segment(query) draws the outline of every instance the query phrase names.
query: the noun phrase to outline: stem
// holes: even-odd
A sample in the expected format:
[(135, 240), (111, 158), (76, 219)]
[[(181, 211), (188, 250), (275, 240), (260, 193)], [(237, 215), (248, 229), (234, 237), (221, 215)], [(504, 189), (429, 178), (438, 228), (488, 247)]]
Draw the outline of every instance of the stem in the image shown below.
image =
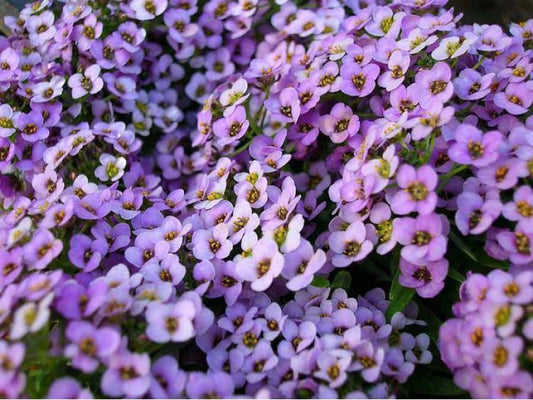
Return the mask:
[(480, 59), (472, 68), (472, 69), (476, 70), (481, 66), (483, 62), (486, 57), (486, 55), (483, 55)]
[(468, 168), (468, 165), (461, 165), (452, 170), (446, 174), (442, 176), (442, 181), (437, 190), (437, 194), (441, 191), (451, 178), (453, 176), (459, 173)]
[(374, 114), (370, 113), (364, 113), (356, 112), (356, 115), (363, 118), (377, 118), (378, 116)]
[(249, 140), (249, 141), (245, 143), (245, 144), (238, 148), (232, 153), (227, 157), (232, 157), (239, 154), (243, 151), (245, 150), (251, 145), (252, 141), (253, 140)]

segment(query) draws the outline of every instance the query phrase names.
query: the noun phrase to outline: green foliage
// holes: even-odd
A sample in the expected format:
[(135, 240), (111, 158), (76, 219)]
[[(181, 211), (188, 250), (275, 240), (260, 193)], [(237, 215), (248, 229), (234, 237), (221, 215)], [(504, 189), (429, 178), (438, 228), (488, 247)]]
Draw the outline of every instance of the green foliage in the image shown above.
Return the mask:
[(330, 284), (327, 278), (320, 276), (315, 276), (311, 284), (312, 285), (316, 287), (329, 287)]
[(333, 289), (341, 288), (347, 290), (351, 287), (352, 278), (349, 272), (345, 270), (342, 270), (336, 275), (331, 285)]

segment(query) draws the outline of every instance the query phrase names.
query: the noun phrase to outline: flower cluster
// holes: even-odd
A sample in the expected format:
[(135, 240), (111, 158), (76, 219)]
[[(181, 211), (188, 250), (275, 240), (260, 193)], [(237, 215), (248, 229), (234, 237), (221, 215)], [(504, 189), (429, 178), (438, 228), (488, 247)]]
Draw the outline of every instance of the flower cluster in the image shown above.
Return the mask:
[(440, 333), (440, 344), (442, 357), (447, 366), (455, 372), (454, 380), (458, 386), (469, 391), (473, 398), (528, 398), (533, 390), (533, 379), (530, 373), (533, 336), (533, 314), (531, 307), (533, 300), (533, 292), (532, 287), (533, 271), (518, 272), (512, 274), (497, 269), (486, 276), (479, 274), (471, 274), (463, 284), (461, 291), (461, 301), (453, 306), (453, 310), (456, 318), (448, 320), (442, 325)]
[[(346, 1), (236, 0), (65, 0), (41, 0), (27, 5), (18, 16), (5, 18), (11, 35), (0, 38), (0, 333), (0, 396), (62, 397), (228, 396), (393, 396), (418, 364), (430, 363), (429, 338), (420, 327), (416, 337), (403, 329), (418, 324), (414, 301), (436, 297), (467, 272), (456, 255), (473, 258), (480, 267), (512, 267), (513, 271), (530, 270), (533, 262), (533, 193), (530, 187), (533, 170), (532, 63), (533, 23), (512, 24), (508, 35), (498, 25), (461, 25), (443, 0)], [(349, 291), (323, 289), (347, 277), (361, 278), (360, 285), (340, 285)], [(354, 299), (377, 285), (390, 288), (390, 303), (380, 288)], [(528, 294), (531, 279), (521, 274), (520, 288)], [(513, 395), (531, 394), (526, 387)], [(513, 354), (521, 347), (512, 340)]]
[[(311, 287), (296, 294), (295, 298), (282, 307), (262, 294), (256, 294), (251, 298), (237, 302), (226, 310), (208, 332), (196, 339), (198, 345), (207, 355), (208, 366), (213, 372), (212, 379), (226, 371), (232, 375), (235, 388), (244, 388), (244, 393), (251, 396), (258, 395), (258, 388), (276, 398), (298, 398), (302, 397), (335, 398), (339, 395), (349, 398), (388, 398), (394, 394), (399, 384), (405, 382), (414, 371), (415, 364), (429, 364), (433, 358), (428, 349), (430, 341), (428, 335), (421, 333), (415, 336), (407, 332), (413, 325), (423, 323), (416, 320), (417, 309), (413, 303), (408, 307), (405, 314), (396, 312), (390, 323), (386, 323), (385, 312), (388, 302), (382, 289), (375, 289), (357, 299), (349, 297), (344, 289), (336, 289), (331, 294), (329, 289)], [(211, 385), (195, 389), (194, 397), (210, 398), (213, 394), (220, 397), (227, 397), (232, 394), (233, 385)], [(170, 397), (183, 394), (174, 391), (165, 393)], [(185, 392), (191, 397), (188, 387)]]

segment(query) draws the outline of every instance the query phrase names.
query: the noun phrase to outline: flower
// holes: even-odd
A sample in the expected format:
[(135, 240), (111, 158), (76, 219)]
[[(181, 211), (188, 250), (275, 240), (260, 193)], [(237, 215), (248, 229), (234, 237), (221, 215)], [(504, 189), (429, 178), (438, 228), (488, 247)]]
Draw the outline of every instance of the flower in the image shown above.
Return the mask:
[(315, 273), (319, 271), (326, 262), (326, 255), (324, 251), (319, 249), (315, 252), (309, 242), (302, 240), (298, 248), (286, 256), (286, 263), (283, 269), (282, 274), (288, 281), (286, 285), (290, 290), (295, 291), (301, 290), (309, 285), (313, 279)]
[(101, 165), (95, 170), (95, 176), (99, 178), (101, 181), (105, 181), (110, 180), (113, 182), (119, 180), (124, 174), (124, 169), (126, 165), (126, 159), (122, 157), (115, 157), (109, 154), (105, 153), (100, 156), (99, 160)]
[(448, 262), (446, 259), (442, 259), (435, 261), (426, 261), (422, 260), (414, 264), (401, 257), (400, 262), (401, 275), (399, 277), (399, 281), (402, 286), (416, 289), (417, 294), (425, 298), (431, 298), (436, 296), (444, 287), (444, 279), (446, 278), (448, 271)]
[(69, 377), (64, 377), (55, 380), (51, 385), (48, 392), (47, 399), (59, 398), (84, 399), (93, 398), (92, 393), (88, 390), (83, 388), (79, 382), (73, 378)]
[(114, 329), (105, 327), (98, 329), (93, 326), (89, 323), (82, 321), (71, 321), (66, 331), (66, 336), (72, 343), (65, 348), (65, 355), (72, 359), (72, 365), (77, 368), (86, 373), (90, 373), (95, 371), (99, 364), (97, 359), (104, 360), (109, 357), (118, 349), (120, 342), (120, 334)]
[(321, 131), (328, 136), (330, 136), (332, 141), (335, 143), (341, 143), (358, 132), (360, 124), (357, 115), (354, 115), (350, 107), (346, 106), (342, 103), (337, 103), (332, 109), (330, 114), (325, 115), (320, 118), (319, 125)]
[(449, 150), (449, 157), (454, 161), (461, 164), (471, 164), (477, 167), (482, 167), (488, 165), (497, 160), (499, 156), (498, 149), (502, 140), (502, 135), (497, 131), (490, 131), (484, 134), (478, 129), (471, 125), (461, 124), (456, 128), (455, 133), (456, 143), (451, 146)]
[(415, 219), (407, 217), (399, 218), (394, 221), (394, 235), (397, 241), (404, 246), (401, 252), (402, 257), (409, 261), (414, 262), (425, 259), (435, 261), (441, 259), (446, 252), (447, 238), (443, 235), (447, 233), (448, 227), (444, 224), (441, 216), (436, 214), (428, 214), (426, 215), (420, 215)]
[(403, 165), (398, 169), (397, 180), (398, 185), (401, 189), (394, 196), (391, 201), (391, 208), (393, 212), (402, 215), (415, 211), (421, 214), (430, 214), (435, 208), (437, 201), (437, 196), (434, 191), (436, 189), (438, 177), (433, 168), (428, 165), (421, 167), (417, 170), (411, 166), (407, 165)]
[(366, 237), (366, 230), (364, 224), (359, 221), (355, 221), (344, 231), (340, 231), (334, 232), (330, 235), (328, 240), (331, 250), (334, 254), (332, 260), (333, 265), (340, 267), (345, 267), (352, 263), (363, 259), (369, 254), (373, 247), (372, 243)]
[(103, 87), (103, 80), (99, 77), (100, 71), (100, 67), (96, 64), (89, 66), (83, 73), (78, 73), (71, 76), (68, 80), (68, 84), (72, 89), (72, 97), (75, 99), (81, 98), (87, 94), (94, 94), (99, 92)]
[(419, 100), (421, 107), (428, 108), (435, 103), (444, 103), (450, 99), (453, 93), (453, 86), (450, 81), (451, 77), (451, 69), (445, 62), (438, 62), (429, 70), (420, 71), (416, 76), (415, 79), (417, 86), (420, 90), (419, 95)]
[(108, 368), (103, 374), (101, 382), (101, 390), (106, 394), (110, 396), (127, 396), (132, 398), (141, 397), (147, 392), (150, 386), (150, 357), (146, 354), (141, 354), (125, 352), (121, 352), (110, 358)]
[(346, 63), (341, 66), (340, 73), (342, 80), (341, 91), (346, 94), (352, 96), (365, 97), (374, 90), (376, 78), (378, 77), (380, 70), (376, 64), (369, 64), (362, 67), (356, 63)]
[(157, 16), (161, 15), (167, 8), (168, 4), (167, 0), (132, 0), (129, 5), (134, 13), (135, 18), (142, 21), (154, 19)]
[(251, 288), (256, 291), (264, 291), (271, 285), (274, 278), (280, 275), (284, 265), (284, 259), (279, 250), (275, 241), (268, 238), (262, 238), (254, 246), (250, 255), (241, 259), (236, 266), (236, 271), (240, 278), (251, 283)]
[(232, 244), (228, 239), (229, 232), (226, 224), (221, 223), (209, 230), (199, 230), (194, 232), (192, 240), (193, 240), (193, 253), (196, 258), (200, 260), (210, 260), (214, 258), (218, 258), (221, 259), (227, 257), (233, 248)]
[(194, 305), (188, 300), (181, 300), (174, 304), (154, 304), (149, 307), (146, 314), (148, 325), (146, 332), (147, 336), (152, 340), (156, 342), (165, 342), (169, 341), (180, 342), (186, 341), (194, 336), (194, 329), (193, 320), (196, 314)]
[(63, 244), (61, 240), (55, 238), (53, 234), (49, 231), (41, 228), (36, 231), (33, 236), (31, 241), (24, 245), (24, 261), (34, 269), (39, 270), (43, 269), (55, 259), (61, 252), (63, 248)]
[(14, 314), (14, 320), (12, 324), (9, 333), (11, 340), (17, 340), (29, 333), (39, 331), (48, 321), (50, 314), (49, 306), (54, 297), (54, 293), (48, 293), (38, 304), (31, 302), (26, 303), (17, 309)]
[(18, 120), (19, 113), (15, 111), (7, 104), (0, 104), (0, 137), (8, 137), (12, 135), (16, 131), (16, 127)]
[(494, 103), (499, 107), (504, 109), (512, 115), (520, 115), (527, 112), (533, 102), (533, 91), (526, 86), (516, 83), (511, 83), (506, 86), (505, 92), (500, 92), (494, 95)]

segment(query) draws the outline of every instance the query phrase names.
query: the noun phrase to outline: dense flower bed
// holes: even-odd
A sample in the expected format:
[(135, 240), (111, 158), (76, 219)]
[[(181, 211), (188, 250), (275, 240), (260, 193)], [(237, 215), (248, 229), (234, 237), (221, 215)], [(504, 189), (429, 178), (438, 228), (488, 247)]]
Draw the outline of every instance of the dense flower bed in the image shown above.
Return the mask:
[(343, 1), (239, 0), (65, 0), (29, 3), (18, 16), (5, 19), (12, 33), (0, 42), (0, 394), (6, 397), (271, 397), (304, 398), (425, 396), (532, 397), (533, 288), (533, 93), (532, 74), (533, 20), (510, 25), (508, 34), (497, 25), (462, 25), (444, 0)]

